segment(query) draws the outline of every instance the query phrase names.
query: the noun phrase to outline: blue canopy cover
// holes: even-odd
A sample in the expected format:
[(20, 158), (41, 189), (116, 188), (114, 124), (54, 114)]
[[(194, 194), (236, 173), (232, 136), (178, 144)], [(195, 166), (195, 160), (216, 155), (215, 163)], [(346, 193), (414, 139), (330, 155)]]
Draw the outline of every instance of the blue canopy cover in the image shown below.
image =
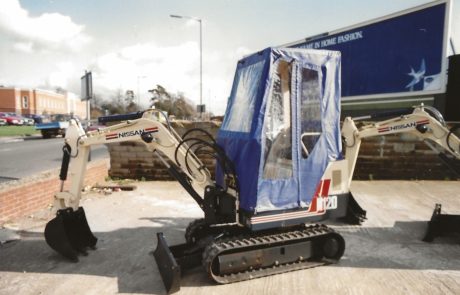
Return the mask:
[(217, 141), (235, 165), (240, 189), (240, 208), (252, 213), (295, 208), (305, 208), (309, 206), (329, 162), (341, 158), (340, 117), (340, 53), (335, 51), (282, 48), (268, 48), (243, 59), (238, 62), (232, 89), (228, 102), (226, 113)]

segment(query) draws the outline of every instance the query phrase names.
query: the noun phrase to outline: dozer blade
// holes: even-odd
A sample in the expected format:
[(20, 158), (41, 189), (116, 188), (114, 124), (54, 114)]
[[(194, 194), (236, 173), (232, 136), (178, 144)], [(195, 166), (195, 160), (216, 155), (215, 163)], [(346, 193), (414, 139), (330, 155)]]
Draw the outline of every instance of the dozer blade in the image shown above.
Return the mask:
[(187, 243), (175, 245), (169, 247), (163, 235), (160, 231), (157, 235), (157, 248), (153, 253), (166, 290), (168, 294), (180, 291), (181, 275), (187, 271), (201, 265), (203, 252), (206, 245), (206, 238), (195, 243)]
[(170, 250), (166, 241), (163, 235), (160, 231), (157, 235), (157, 247), (154, 252), (154, 256), (159, 270), (166, 290), (168, 294), (176, 292), (180, 290), (181, 271), (180, 267), (175, 258), (173, 254)]
[(88, 247), (94, 249), (98, 239), (94, 236), (89, 227), (84, 210), (81, 206), (75, 211), (71, 208), (62, 209), (57, 211), (57, 216), (46, 224), (44, 235), (47, 243), (54, 250), (72, 261), (77, 262), (79, 253), (86, 255), (86, 250)]

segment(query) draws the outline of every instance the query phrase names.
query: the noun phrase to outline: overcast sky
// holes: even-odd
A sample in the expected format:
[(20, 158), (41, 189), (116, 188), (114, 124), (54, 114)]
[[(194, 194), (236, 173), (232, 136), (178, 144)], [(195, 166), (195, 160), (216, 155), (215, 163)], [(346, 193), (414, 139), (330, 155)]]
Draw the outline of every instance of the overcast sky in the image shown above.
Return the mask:
[[(321, 33), (334, 30), (429, 2), (425, 0), (269, 0), (260, 1), (242, 0), (99, 0), (95, 1), (71, 0), (2, 0), (0, 12), (0, 85), (33, 88), (50, 88), (61, 87), (80, 94), (80, 78), (86, 70), (92, 70), (94, 91), (101, 96), (110, 97), (117, 89), (140, 91), (142, 104), (147, 106), (149, 90), (160, 84), (173, 93), (182, 92), (195, 103), (199, 103), (199, 23), (190, 20), (171, 18), (170, 14), (199, 17), (203, 20), (203, 101), (216, 115), (224, 112), (232, 81), (237, 60), (247, 54), (272, 46), (284, 44)], [(453, 0), (452, 35), (456, 49), (460, 52), (460, 18), (459, 0)]]

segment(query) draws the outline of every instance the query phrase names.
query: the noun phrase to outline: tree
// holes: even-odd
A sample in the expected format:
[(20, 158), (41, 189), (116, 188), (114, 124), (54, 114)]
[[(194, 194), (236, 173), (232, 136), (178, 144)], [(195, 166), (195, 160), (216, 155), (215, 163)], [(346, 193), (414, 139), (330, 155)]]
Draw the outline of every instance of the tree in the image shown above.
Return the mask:
[(150, 92), (152, 95), (151, 102), (154, 104), (157, 100), (161, 101), (169, 99), (169, 100), (171, 99), (171, 95), (164, 87), (160, 85), (156, 85), (156, 88), (152, 89), (147, 92)]
[[(123, 114), (140, 111), (141, 110), (135, 99), (136, 95), (134, 91), (129, 89), (125, 90), (124, 91), (121, 87), (107, 96), (101, 94), (93, 94), (93, 99), (91, 103), (91, 117), (94, 118), (101, 116), (116, 114)], [(97, 96), (97, 100), (95, 99)]]
[(65, 94), (67, 91), (63, 88), (58, 86), (58, 87), (55, 88), (55, 92), (59, 94)]
[(168, 92), (164, 87), (160, 85), (156, 85), (154, 89), (148, 90), (152, 95), (151, 101), (152, 107), (166, 112), (170, 115), (174, 115), (178, 118), (188, 119), (196, 116), (196, 112), (193, 105), (186, 100), (185, 96), (181, 93), (175, 95)]
[(130, 90), (123, 92), (123, 89), (118, 89), (110, 98), (109, 100), (105, 100), (99, 99), (98, 105), (94, 105), (94, 108), (99, 108), (101, 113), (103, 113), (107, 110), (109, 114), (122, 114), (139, 111), (139, 107), (134, 101), (134, 91)]
[(175, 113), (176, 117), (183, 118), (190, 118), (196, 116), (196, 112), (194, 107), (190, 104), (187, 101), (184, 95), (182, 94), (178, 94), (177, 98), (175, 101), (174, 105)]

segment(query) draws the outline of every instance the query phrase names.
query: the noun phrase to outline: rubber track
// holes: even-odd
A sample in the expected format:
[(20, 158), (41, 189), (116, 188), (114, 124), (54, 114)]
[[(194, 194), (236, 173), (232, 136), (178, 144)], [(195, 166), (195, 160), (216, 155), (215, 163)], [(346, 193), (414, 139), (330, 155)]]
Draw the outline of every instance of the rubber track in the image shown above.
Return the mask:
[(259, 236), (230, 238), (226, 240), (217, 241), (207, 246), (203, 253), (203, 264), (210, 278), (219, 283), (224, 284), (247, 280), (292, 271), (320, 266), (327, 264), (335, 263), (339, 260), (325, 259), (319, 262), (306, 260), (276, 265), (269, 267), (256, 269), (252, 269), (245, 271), (221, 276), (212, 272), (212, 262), (220, 254), (229, 250), (233, 251), (239, 249), (258, 247), (263, 247), (266, 245), (271, 245), (286, 242), (290, 243), (299, 239), (299, 241), (327, 235), (336, 232), (324, 225), (312, 225), (296, 230), (274, 234), (268, 234)]

